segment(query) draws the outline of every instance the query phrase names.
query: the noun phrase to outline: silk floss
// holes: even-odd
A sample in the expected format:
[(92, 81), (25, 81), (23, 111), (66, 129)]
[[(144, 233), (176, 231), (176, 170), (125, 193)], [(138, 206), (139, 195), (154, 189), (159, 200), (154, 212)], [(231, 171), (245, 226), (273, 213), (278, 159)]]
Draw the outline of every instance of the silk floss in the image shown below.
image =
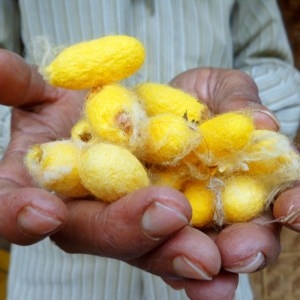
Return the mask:
[(145, 59), (145, 50), (141, 42), (130, 36), (116, 35), (72, 45), (61, 51), (43, 71), (45, 78), (53, 86), (76, 90), (88, 89), (81, 117), (70, 131), (70, 138), (32, 146), (27, 151), (24, 162), (36, 186), (73, 198), (89, 196), (104, 202), (112, 202), (133, 191), (152, 185), (168, 186), (182, 192), (190, 203), (192, 208), (191, 225), (197, 227), (219, 226), (239, 222), (246, 222), (258, 216), (268, 209), (270, 202), (276, 193), (282, 186), (299, 179), (300, 158), (291, 141), (285, 136), (277, 132), (255, 129), (251, 109), (216, 115), (200, 100), (183, 91), (165, 84), (144, 82), (132, 87), (126, 87), (121, 81), (139, 70)]

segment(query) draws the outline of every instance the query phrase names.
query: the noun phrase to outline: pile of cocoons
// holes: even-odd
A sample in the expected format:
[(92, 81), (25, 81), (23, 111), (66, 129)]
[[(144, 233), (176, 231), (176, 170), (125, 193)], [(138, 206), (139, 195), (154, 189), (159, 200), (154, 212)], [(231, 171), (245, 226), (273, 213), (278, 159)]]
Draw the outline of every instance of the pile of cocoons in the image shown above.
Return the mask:
[(133, 191), (152, 185), (166, 186), (174, 188), (182, 192), (190, 202), (192, 209), (192, 217), (191, 224), (196, 227), (219, 226), (237, 222), (244, 222), (261, 215), (268, 207), (270, 200), (282, 186), (299, 178), (300, 159), (290, 140), (285, 136), (277, 132), (255, 129), (251, 109), (215, 115), (200, 100), (185, 92), (165, 84), (150, 82), (144, 82), (132, 87), (126, 87), (122, 81), (138, 71), (145, 59), (145, 50), (140, 41), (130, 36), (116, 35), (79, 43), (62, 50), (45, 69), (44, 76), (53, 86), (76, 90), (88, 89), (88, 93), (85, 100), (82, 115), (70, 132), (70, 138), (31, 146), (25, 156), (25, 164), (36, 185), (52, 192), (74, 198), (93, 197), (98, 200), (110, 203)]

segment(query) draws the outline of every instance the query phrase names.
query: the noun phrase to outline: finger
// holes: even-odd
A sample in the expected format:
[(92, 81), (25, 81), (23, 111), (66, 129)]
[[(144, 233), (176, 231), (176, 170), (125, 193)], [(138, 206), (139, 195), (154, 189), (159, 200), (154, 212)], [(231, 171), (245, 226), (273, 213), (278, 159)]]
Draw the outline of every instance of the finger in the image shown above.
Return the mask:
[(245, 109), (250, 109), (253, 111), (255, 124), (258, 129), (268, 129), (278, 131), (280, 126), (278, 120), (271, 111), (261, 104), (257, 87), (252, 78), (242, 71), (213, 68), (196, 68), (180, 74), (171, 81), (171, 85), (182, 89), (191, 93), (208, 106), (213, 112), (217, 114)]
[(173, 278), (177, 277), (186, 278), (190, 278), (200, 280), (210, 280), (219, 273), (221, 266), (221, 259), (219, 251), (215, 244), (207, 235), (196, 229), (187, 226), (174, 235), (162, 245), (153, 251), (137, 260), (132, 261), (128, 261), (129, 263), (154, 274), (167, 278)]
[(205, 281), (189, 279), (167, 277), (161, 278), (174, 289), (178, 290), (185, 289), (186, 292), (190, 299), (196, 300), (217, 299), (215, 300), (224, 299), (234, 299), (234, 295), (237, 288), (238, 282), (238, 274), (231, 273), (223, 270), (210, 281)]
[[(34, 188), (18, 188), (12, 183), (6, 182), (6, 191), (1, 193), (0, 198), (0, 213), (1, 217), (0, 222), (0, 236), (4, 237), (8, 242), (22, 245), (26, 245), (34, 243), (59, 230), (63, 225), (66, 220), (68, 215), (66, 207), (61, 200), (46, 191)], [(1, 186), (5, 183), (1, 180)], [(8, 188), (9, 185), (11, 189)]]
[(276, 260), (280, 252), (280, 228), (276, 224), (271, 222), (271, 217), (267, 216), (262, 216), (248, 223), (238, 223), (230, 225), (223, 230), (216, 238), (216, 243), (222, 256), (222, 266), (228, 271), (236, 273), (250, 273), (263, 268)]
[(190, 299), (195, 300), (204, 300), (211, 299), (209, 300), (229, 299), (234, 299), (234, 295), (237, 288), (238, 282), (238, 275), (224, 271), (217, 275), (210, 281), (186, 280), (185, 283), (185, 289), (187, 294)]
[(167, 276), (169, 277), (161, 277), (163, 281), (171, 287), (176, 290), (180, 290), (184, 289), (185, 285), (185, 279), (181, 277), (171, 277)]
[(68, 203), (68, 207), (70, 214), (69, 220), (66, 225), (60, 232), (53, 236), (54, 241), (67, 252), (78, 252), (94, 254), (126, 260), (132, 259), (141, 256), (160, 244), (167, 238), (175, 232), (188, 224), (191, 217), (191, 208), (184, 196), (176, 190), (160, 187), (150, 187), (127, 195), (123, 198), (109, 205), (96, 201), (73, 201)]
[(274, 204), (273, 211), (274, 216), (279, 222), (296, 231), (300, 231), (300, 185), (296, 185), (296, 186), (292, 188), (281, 193), (276, 200)]
[(6, 50), (0, 49), (0, 100), (1, 104), (5, 105), (18, 107), (43, 101), (51, 101), (56, 99), (57, 90), (46, 83), (35, 67), (28, 65), (21, 57), (16, 54)]

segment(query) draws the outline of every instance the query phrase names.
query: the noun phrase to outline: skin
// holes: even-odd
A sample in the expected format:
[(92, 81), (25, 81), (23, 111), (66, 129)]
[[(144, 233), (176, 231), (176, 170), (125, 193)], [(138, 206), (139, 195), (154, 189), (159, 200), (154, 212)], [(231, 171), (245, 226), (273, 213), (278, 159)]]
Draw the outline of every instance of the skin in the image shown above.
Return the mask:
[[(69, 137), (71, 127), (78, 119), (84, 99), (85, 92), (68, 91), (51, 87), (41, 77), (34, 68), (26, 64), (19, 56), (4, 50), (0, 50), (0, 100), (2, 104), (13, 106), (11, 141), (0, 165), (0, 236), (12, 243), (27, 245), (35, 243), (49, 236), (61, 249), (70, 253), (85, 253), (118, 259), (157, 275), (174, 288), (184, 289), (191, 299), (221, 299), (232, 299), (238, 282), (238, 271), (251, 272), (266, 266), (277, 258), (280, 252), (280, 226), (275, 223), (269, 223), (271, 216), (267, 215), (248, 223), (230, 225), (220, 232), (209, 231), (204, 232), (188, 226), (191, 215), (191, 209), (185, 197), (180, 193), (169, 188), (159, 187), (149, 187), (130, 194), (109, 205), (89, 199), (64, 199), (33, 186), (23, 166), (23, 157), (29, 145)], [(255, 122), (257, 127), (278, 130), (278, 124), (269, 110), (261, 105), (256, 86), (248, 76), (238, 71), (206, 68), (190, 70), (176, 77), (170, 84), (190, 92), (206, 103), (216, 113), (250, 107), (255, 110)], [(284, 217), (288, 213), (299, 210), (300, 200), (296, 186), (280, 195), (274, 206), (275, 217)], [(291, 229), (299, 230), (300, 218), (297, 214), (293, 219), (283, 219)], [(189, 267), (192, 262), (197, 270)]]

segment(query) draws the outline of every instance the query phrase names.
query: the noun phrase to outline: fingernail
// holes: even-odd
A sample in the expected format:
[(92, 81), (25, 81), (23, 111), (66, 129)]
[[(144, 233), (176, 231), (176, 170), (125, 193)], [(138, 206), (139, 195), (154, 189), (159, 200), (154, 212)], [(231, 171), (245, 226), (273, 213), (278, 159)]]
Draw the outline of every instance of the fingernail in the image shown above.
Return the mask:
[(177, 256), (173, 261), (173, 267), (177, 274), (180, 276), (193, 279), (202, 280), (211, 280), (212, 278), (204, 269), (192, 262), (184, 256)]
[(265, 263), (265, 258), (262, 252), (258, 252), (256, 255), (249, 258), (243, 261), (242, 261), (234, 266), (229, 268), (224, 268), (228, 271), (235, 273), (250, 273), (255, 271), (261, 268)]
[(155, 201), (149, 206), (143, 215), (141, 222), (142, 227), (145, 234), (150, 237), (154, 239), (158, 239), (172, 233), (188, 224), (188, 218), (180, 212), (175, 209)]
[(269, 111), (266, 110), (254, 109), (254, 113), (264, 114), (266, 116), (272, 120), (277, 128), (277, 131), (279, 131), (281, 127), (281, 125), (279, 121), (275, 115)]
[(57, 219), (38, 208), (30, 206), (27, 206), (21, 210), (18, 215), (18, 224), (20, 228), (24, 233), (32, 235), (43, 235), (51, 232), (58, 228), (62, 223), (61, 221)]

